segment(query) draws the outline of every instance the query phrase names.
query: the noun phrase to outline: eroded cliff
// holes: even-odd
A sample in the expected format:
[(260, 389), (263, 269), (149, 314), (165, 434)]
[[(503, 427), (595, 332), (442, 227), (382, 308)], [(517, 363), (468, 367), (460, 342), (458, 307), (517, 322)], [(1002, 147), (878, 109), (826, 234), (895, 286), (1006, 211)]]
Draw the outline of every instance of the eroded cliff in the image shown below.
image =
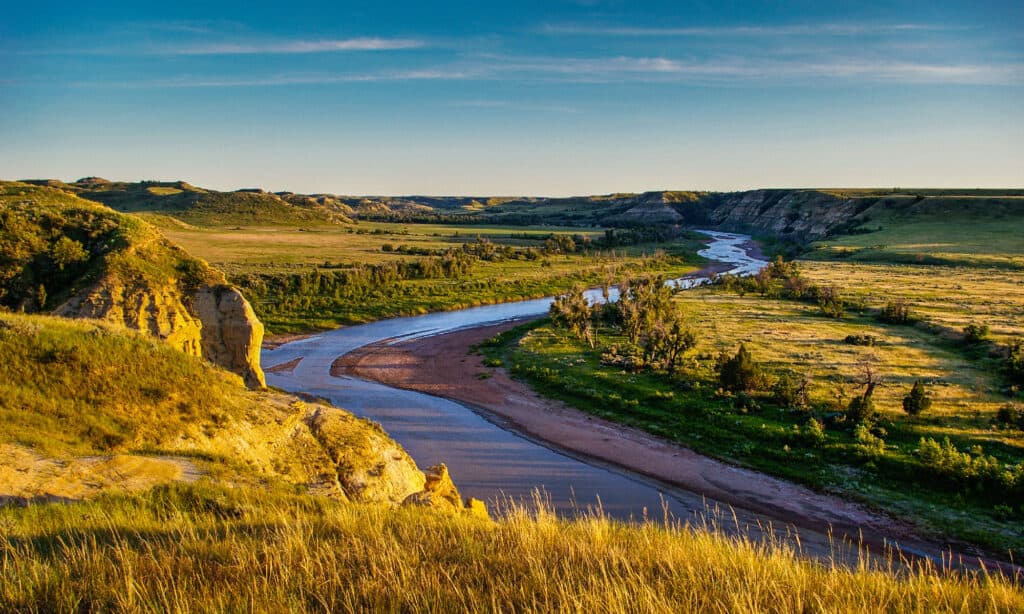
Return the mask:
[(99, 319), (148, 333), (189, 354), (203, 357), (242, 376), (249, 387), (263, 387), (266, 382), (258, 360), (264, 328), (242, 294), (226, 282), (224, 275), (170, 243), (146, 223), (57, 189), (11, 182), (0, 184), (0, 246), (7, 257), (0, 265), (0, 304), (23, 311), (51, 311), (60, 316)]

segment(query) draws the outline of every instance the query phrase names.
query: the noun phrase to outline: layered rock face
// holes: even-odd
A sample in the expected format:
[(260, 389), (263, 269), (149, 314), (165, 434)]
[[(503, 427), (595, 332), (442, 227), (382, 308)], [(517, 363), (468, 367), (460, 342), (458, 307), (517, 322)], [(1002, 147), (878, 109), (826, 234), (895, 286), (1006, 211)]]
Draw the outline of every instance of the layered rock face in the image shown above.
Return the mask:
[(265, 330), (248, 302), (237, 289), (226, 285), (202, 288), (195, 294), (193, 310), (202, 324), (200, 338), (203, 357), (243, 376), (249, 387), (265, 387), (265, 379), (260, 364), (260, 348)]
[(190, 355), (202, 357), (242, 376), (248, 387), (261, 388), (265, 386), (264, 374), (260, 366), (259, 355), (264, 329), (248, 302), (236, 289), (226, 285), (203, 286), (190, 295), (182, 292), (177, 286), (154, 287), (144, 282), (124, 285), (111, 278), (105, 278), (95, 285), (72, 297), (54, 310), (55, 314), (67, 317), (81, 317), (109, 321), (151, 334)]
[(811, 190), (757, 190), (753, 191), (713, 195), (706, 199), (707, 217), (713, 225), (729, 230), (751, 230), (780, 237), (804, 240), (815, 240), (823, 238), (834, 228), (854, 218), (871, 202), (858, 198), (839, 198), (823, 192)]

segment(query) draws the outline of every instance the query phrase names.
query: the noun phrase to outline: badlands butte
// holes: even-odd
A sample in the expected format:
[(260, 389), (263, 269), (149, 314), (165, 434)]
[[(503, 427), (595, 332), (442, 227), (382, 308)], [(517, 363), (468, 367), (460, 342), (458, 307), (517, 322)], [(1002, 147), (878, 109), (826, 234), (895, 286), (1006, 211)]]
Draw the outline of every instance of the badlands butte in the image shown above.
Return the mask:
[[(1010, 476), (1002, 493), (966, 480), (913, 499), (858, 498), (939, 543), (946, 535), (958, 554), (1008, 562), (1022, 552), (1024, 507), (1017, 479), (1024, 453), (1013, 345), (1024, 333), (1024, 190), (784, 189), (728, 193), (669, 191), (570, 198), (510, 197), (369, 197), (246, 190), (221, 193), (182, 182), (114, 182), (94, 177), (68, 183), (56, 180), (0, 181), (0, 561), (2, 609), (228, 609), (285, 602), (297, 609), (658, 609), (684, 602), (696, 609), (732, 599), (736, 610), (874, 609), (1015, 611), (1024, 605), (1014, 572), (949, 572), (927, 562), (895, 558), (895, 567), (832, 567), (803, 559), (786, 540), (767, 544), (661, 522), (635, 525), (606, 518), (558, 519), (543, 511), (463, 498), (444, 464), (423, 469), (379, 426), (320, 399), (267, 388), (260, 347), (333, 328), (390, 317), (544, 296), (631, 279), (680, 276), (708, 264), (695, 254), (706, 240), (695, 228), (750, 233), (768, 255), (793, 260), (817, 287), (841, 285), (847, 311), (830, 320), (798, 301), (780, 303), (782, 280), (767, 279), (759, 290), (706, 290), (723, 315), (763, 307), (803, 325), (863, 329), (890, 361), (927, 359), (927, 372), (889, 373), (879, 395), (882, 451), (872, 458), (852, 451), (880, 444), (828, 422), (824, 441), (842, 451), (828, 465), (854, 479), (921, 463), (912, 448), (921, 433), (984, 449)], [(685, 386), (673, 374), (651, 374), (681, 397), (711, 368), (719, 328), (705, 326)], [(852, 396), (859, 386), (852, 366), (841, 378), (815, 374), (813, 420), (837, 418), (825, 405), (833, 387)], [(927, 380), (936, 408), (905, 427), (898, 406), (903, 388)], [(820, 488), (823, 483), (731, 452), (708, 448), (709, 456)], [(490, 357), (492, 369), (541, 351), (536, 343), (545, 330), (518, 332), (523, 344)], [(916, 321), (901, 328), (878, 323), (874, 313), (896, 298), (911, 303)], [(736, 414), (737, 424), (771, 403), (766, 392)], [(761, 343), (755, 330), (728, 338), (729, 349)], [(521, 377), (544, 394), (566, 397), (564, 388)], [(831, 357), (808, 341), (802, 361), (821, 361)], [(764, 361), (792, 366), (792, 357), (763, 350)], [(665, 430), (653, 431), (670, 443), (701, 445)], [(845, 352), (853, 345), (828, 337), (828, 349)], [(566, 345), (562, 349), (589, 361), (588, 348)], [(960, 464), (984, 457), (982, 452), (957, 452)], [(828, 490), (854, 499), (853, 489)]]

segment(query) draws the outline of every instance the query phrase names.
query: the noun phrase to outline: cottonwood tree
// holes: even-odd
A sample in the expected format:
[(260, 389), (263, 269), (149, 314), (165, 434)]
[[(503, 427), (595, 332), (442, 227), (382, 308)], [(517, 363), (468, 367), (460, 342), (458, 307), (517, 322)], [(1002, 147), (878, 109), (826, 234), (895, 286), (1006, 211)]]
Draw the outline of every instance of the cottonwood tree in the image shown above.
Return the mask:
[(881, 383), (881, 379), (872, 361), (866, 360), (860, 364), (860, 373), (856, 383), (864, 387), (863, 393), (852, 398), (847, 408), (846, 416), (853, 424), (861, 424), (871, 419), (875, 412), (872, 396), (877, 386)]
[(695, 332), (687, 327), (683, 315), (677, 310), (672, 310), (665, 319), (659, 320), (643, 335), (641, 346), (647, 363), (661, 362), (670, 374), (674, 374), (682, 357), (697, 345), (697, 336)]
[(553, 323), (557, 326), (569, 329), (576, 337), (586, 341), (591, 348), (595, 347), (596, 341), (593, 323), (593, 309), (585, 296), (581, 286), (576, 285), (565, 294), (555, 298), (549, 310)]

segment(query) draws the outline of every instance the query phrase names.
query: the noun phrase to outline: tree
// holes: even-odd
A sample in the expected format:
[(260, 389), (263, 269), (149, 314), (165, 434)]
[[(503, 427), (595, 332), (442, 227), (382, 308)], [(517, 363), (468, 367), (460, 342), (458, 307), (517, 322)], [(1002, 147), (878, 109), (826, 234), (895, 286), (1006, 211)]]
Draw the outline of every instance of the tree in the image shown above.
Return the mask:
[(871, 419), (875, 412), (872, 396), (876, 388), (880, 384), (881, 380), (870, 361), (866, 361), (861, 364), (861, 372), (857, 383), (865, 387), (862, 394), (852, 398), (847, 408), (846, 415), (848, 420), (855, 424), (861, 424)]
[(576, 337), (585, 340), (592, 349), (596, 343), (592, 321), (593, 315), (592, 308), (585, 296), (581, 286), (576, 285), (565, 294), (555, 298), (549, 310), (550, 315), (555, 325), (571, 330)]
[(932, 401), (926, 392), (922, 380), (916, 380), (909, 394), (905, 396), (902, 403), (904, 411), (909, 415), (915, 416), (928, 409), (931, 405)]
[(1008, 345), (1008, 354), (1004, 366), (1007, 378), (1015, 384), (1024, 385), (1024, 339), (1016, 339)]
[(51, 249), (51, 258), (62, 272), (66, 266), (87, 260), (89, 255), (81, 243), (66, 236), (61, 236), (55, 243)]
[(818, 302), (821, 309), (824, 314), (829, 317), (838, 319), (843, 317), (844, 311), (844, 302), (840, 295), (838, 288), (834, 286), (824, 286), (819, 289), (818, 294)]
[(697, 336), (695, 332), (686, 327), (684, 319), (678, 311), (672, 311), (666, 319), (656, 322), (648, 332), (644, 335), (641, 343), (645, 361), (649, 363), (662, 362), (667, 371), (671, 374), (676, 372), (680, 359), (697, 344)]
[(765, 377), (762, 368), (753, 359), (745, 345), (741, 344), (736, 355), (730, 358), (724, 353), (720, 356), (718, 368), (719, 374), (719, 381), (723, 388), (736, 392), (749, 392), (756, 391), (764, 387)]
[(641, 334), (652, 329), (658, 321), (664, 319), (671, 309), (673, 289), (665, 284), (663, 278), (656, 276), (628, 280), (621, 285), (619, 305), (623, 330), (631, 342), (635, 344), (639, 342)]
[(905, 299), (901, 298), (897, 298), (887, 302), (879, 315), (879, 319), (889, 323), (904, 324), (910, 322), (912, 318), (909, 305)]
[(985, 324), (972, 323), (963, 328), (964, 338), (965, 342), (973, 344), (981, 342), (988, 338), (990, 331), (989, 326)]

